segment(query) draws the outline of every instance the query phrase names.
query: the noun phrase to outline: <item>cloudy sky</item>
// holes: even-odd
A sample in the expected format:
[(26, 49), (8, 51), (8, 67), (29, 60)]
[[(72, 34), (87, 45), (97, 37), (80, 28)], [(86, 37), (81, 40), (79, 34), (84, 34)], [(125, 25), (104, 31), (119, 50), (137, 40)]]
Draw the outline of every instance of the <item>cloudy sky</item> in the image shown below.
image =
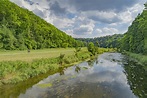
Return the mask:
[(128, 27), (132, 22), (138, 14), (142, 12), (144, 8), (143, 4), (147, 1), (145, 0), (9, 0), (15, 3), (21, 7), (26, 8), (33, 12), (48, 22), (54, 25), (61, 30), (74, 37), (86, 37), (84, 38), (91, 37), (96, 37), (108, 35), (117, 34), (122, 34), (126, 32)]

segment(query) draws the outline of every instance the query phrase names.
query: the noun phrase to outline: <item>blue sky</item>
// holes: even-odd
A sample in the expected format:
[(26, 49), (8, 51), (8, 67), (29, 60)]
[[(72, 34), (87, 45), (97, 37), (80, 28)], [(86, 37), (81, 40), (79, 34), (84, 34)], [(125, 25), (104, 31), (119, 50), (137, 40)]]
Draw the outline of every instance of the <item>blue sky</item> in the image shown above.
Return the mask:
[(103, 36), (117, 34), (121, 34), (125, 33), (130, 25), (137, 15), (143, 11), (144, 7), (144, 5), (143, 4), (147, 1), (145, 0), (9, 0), (15, 3), (21, 7), (26, 8), (42, 18), (48, 22), (54, 25), (61, 30), (65, 32), (69, 35), (80, 38), (82, 37), (87, 38), (91, 38)]

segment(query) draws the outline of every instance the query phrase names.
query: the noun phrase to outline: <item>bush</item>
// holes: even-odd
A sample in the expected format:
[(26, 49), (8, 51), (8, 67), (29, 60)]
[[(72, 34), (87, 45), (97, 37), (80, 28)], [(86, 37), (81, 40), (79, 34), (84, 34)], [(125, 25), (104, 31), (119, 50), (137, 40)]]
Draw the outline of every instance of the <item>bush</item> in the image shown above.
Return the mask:
[(92, 42), (90, 42), (87, 47), (88, 51), (92, 53), (94, 56), (96, 53), (96, 48)]

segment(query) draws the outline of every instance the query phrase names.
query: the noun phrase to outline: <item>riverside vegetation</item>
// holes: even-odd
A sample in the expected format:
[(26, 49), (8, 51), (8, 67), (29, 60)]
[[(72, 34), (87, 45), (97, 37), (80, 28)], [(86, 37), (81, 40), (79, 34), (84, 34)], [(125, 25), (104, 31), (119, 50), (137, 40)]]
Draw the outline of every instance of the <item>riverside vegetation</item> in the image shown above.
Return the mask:
[(125, 50), (125, 53), (132, 58), (136, 58), (134, 59), (138, 60), (138, 62), (142, 63), (142, 64), (144, 67), (144, 69), (147, 69), (147, 2), (145, 5), (145, 8), (141, 14), (138, 14), (138, 15), (134, 21), (133, 22), (131, 26), (129, 27), (127, 32), (125, 33), (123, 38), (121, 39), (120, 50), (123, 51)]
[[(49, 57), (45, 58), (47, 57), (42, 58), (42, 57), (36, 59), (32, 57), (32, 59), (27, 61), (26, 60), (26, 59), (17, 60), (17, 57), (16, 60), (9, 60), (1, 61), (0, 64), (0, 84), (12, 84), (17, 83), (38, 75), (40, 74), (47, 73), (49, 70), (52, 74), (54, 72), (58, 72), (61, 67), (63, 68), (69, 66), (70, 66), (77, 62), (82, 61), (86, 59), (90, 58), (94, 56), (92, 53), (87, 50), (87, 48), (83, 48), (77, 49), (78, 48), (72, 49), (74, 48), (71, 48), (67, 49), (55, 49), (54, 53), (52, 54), (50, 54), (51, 52), (46, 53), (46, 55), (54, 55), (54, 58), (53, 56)], [(113, 49), (98, 48), (99, 54), (104, 52), (113, 51)], [(44, 54), (44, 51), (42, 50), (36, 50), (32, 51), (33, 52), (38, 51), (35, 53), (39, 52), (40, 55)], [(20, 55), (21, 54), (14, 54), (16, 55), (11, 55), (12, 58), (18, 55)], [(24, 55), (29, 56), (27, 55), (34, 56), (29, 54), (31, 54), (31, 53), (31, 52), (26, 54)], [(65, 52), (65, 51), (69, 51), (70, 52)], [(50, 49), (47, 50), (50, 51)], [(16, 53), (16, 51), (14, 52)], [(4, 53), (3, 54), (4, 56)]]

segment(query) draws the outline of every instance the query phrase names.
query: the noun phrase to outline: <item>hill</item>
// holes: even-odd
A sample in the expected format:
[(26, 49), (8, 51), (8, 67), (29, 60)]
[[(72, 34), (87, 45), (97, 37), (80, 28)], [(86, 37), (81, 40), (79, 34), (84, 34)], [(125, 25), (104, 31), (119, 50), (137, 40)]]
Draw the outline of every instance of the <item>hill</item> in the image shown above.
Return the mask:
[(22, 8), (13, 3), (8, 0), (1, 0), (0, 3), (0, 49), (13, 50), (35, 49), (49, 48), (68, 47), (74, 47), (78, 44), (82, 44), (74, 39), (70, 36), (66, 35), (65, 33), (58, 29), (54, 26), (37, 16), (32, 12)]
[(139, 14), (133, 22), (131, 26), (129, 27), (127, 32), (125, 33), (123, 38), (121, 42), (121, 50), (124, 50), (129, 51), (135, 53), (140, 53), (147, 54), (147, 4), (145, 4), (145, 8), (146, 7), (141, 14)]
[(117, 48), (121, 45), (119, 44), (121, 39), (123, 36), (123, 34), (116, 34), (112, 35), (106, 36), (94, 38), (78, 38), (76, 39), (81, 41), (86, 42), (85, 44), (89, 42), (93, 42), (95, 45), (98, 44), (99, 44), (100, 47), (107, 48), (107, 47), (110, 48), (116, 48), (117, 46)]

